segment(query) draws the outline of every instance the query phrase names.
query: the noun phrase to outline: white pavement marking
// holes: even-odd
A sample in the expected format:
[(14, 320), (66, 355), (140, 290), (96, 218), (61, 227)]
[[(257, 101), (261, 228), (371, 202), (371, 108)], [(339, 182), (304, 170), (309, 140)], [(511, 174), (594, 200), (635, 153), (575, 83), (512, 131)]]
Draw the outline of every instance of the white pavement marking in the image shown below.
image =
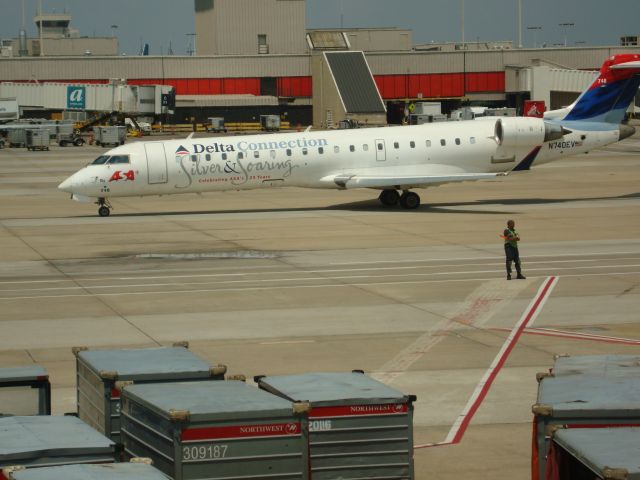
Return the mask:
[(465, 326), (477, 328), (491, 318), (506, 302), (516, 297), (518, 293), (524, 289), (529, 282), (512, 282), (508, 284), (503, 280), (494, 280), (484, 283), (470, 294), (458, 307), (451, 317), (440, 322), (431, 330), (427, 331), (392, 359), (380, 367), (379, 372), (372, 374), (373, 377), (386, 384), (390, 384), (409, 369), (412, 365), (423, 357), (430, 350), (444, 339), (451, 330)]
[(419, 448), (455, 444), (460, 442), (473, 417), (479, 408), (496, 378), (526, 327), (533, 324), (556, 285), (559, 277), (548, 277), (541, 286), (536, 295), (512, 330), (498, 354), (476, 387), (467, 404), (453, 425), (444, 441), (433, 444), (418, 445), (413, 448)]

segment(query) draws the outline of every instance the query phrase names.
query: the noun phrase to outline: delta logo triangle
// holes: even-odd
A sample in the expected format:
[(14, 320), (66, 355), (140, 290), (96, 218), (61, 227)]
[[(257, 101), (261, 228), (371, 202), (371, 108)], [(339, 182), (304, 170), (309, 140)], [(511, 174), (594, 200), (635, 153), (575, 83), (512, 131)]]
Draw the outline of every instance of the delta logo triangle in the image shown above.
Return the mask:
[(184, 146), (180, 145), (176, 151), (176, 155), (189, 155), (190, 153)]

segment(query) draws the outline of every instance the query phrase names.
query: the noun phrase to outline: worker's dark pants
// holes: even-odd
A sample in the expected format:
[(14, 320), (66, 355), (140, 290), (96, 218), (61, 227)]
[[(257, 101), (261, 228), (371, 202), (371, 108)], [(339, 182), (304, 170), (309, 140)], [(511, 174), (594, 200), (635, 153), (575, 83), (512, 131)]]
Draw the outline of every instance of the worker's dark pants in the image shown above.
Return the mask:
[(516, 271), (518, 275), (521, 275), (521, 265), (520, 261), (518, 248), (513, 246), (509, 244), (504, 244), (506, 259), (506, 270), (508, 275), (511, 275), (512, 270), (511, 265), (514, 261)]

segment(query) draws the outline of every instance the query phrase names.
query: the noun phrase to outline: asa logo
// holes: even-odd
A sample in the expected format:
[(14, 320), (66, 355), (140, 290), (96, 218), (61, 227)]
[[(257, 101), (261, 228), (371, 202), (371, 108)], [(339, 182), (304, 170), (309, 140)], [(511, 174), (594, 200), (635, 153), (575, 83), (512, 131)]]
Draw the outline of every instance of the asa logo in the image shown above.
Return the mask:
[(135, 174), (133, 170), (130, 170), (126, 172), (121, 171), (117, 170), (119, 171), (115, 171), (109, 180), (109, 182), (116, 181), (124, 180), (125, 181), (134, 181), (135, 179)]

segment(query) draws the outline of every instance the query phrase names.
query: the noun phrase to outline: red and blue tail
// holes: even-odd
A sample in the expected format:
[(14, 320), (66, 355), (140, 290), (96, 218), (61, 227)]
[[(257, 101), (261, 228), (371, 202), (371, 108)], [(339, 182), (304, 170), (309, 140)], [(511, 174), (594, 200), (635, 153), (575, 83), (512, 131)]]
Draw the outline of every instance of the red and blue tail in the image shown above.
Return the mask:
[(568, 121), (577, 121), (598, 122), (614, 124), (618, 124), (624, 119), (625, 113), (630, 104), (638, 93), (638, 89), (640, 85), (640, 54), (623, 54), (611, 56), (603, 65), (598, 77), (588, 90), (582, 93), (563, 120)]

